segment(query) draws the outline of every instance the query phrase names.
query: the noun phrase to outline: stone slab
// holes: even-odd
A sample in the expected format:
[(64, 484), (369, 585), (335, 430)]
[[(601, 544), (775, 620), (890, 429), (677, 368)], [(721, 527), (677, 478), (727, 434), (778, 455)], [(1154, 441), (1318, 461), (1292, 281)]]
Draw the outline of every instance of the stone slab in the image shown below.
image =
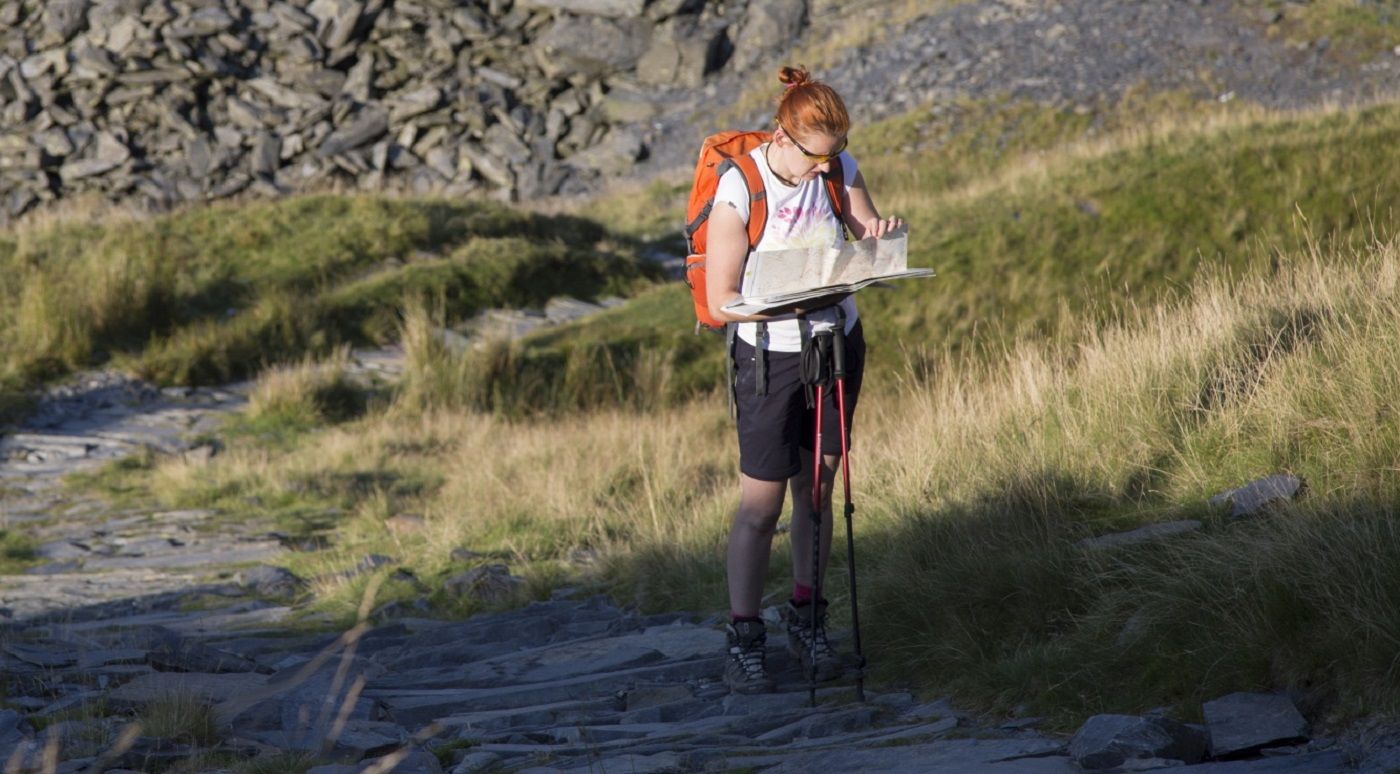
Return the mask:
[(1344, 753), (1339, 750), (1326, 750), (1293, 756), (1222, 762), (1213, 762), (1174, 768), (1170, 770), (1173, 774), (1338, 774), (1356, 771)]
[(827, 750), (789, 754), (728, 756), (727, 763), (730, 768), (763, 767), (764, 774), (807, 774), (814, 771), (878, 771), (882, 774), (1081, 774), (1067, 756), (1055, 754), (1064, 748), (1060, 742), (1046, 739), (1000, 740), (965, 739), (873, 749)]
[(261, 674), (154, 672), (140, 676), (110, 692), (107, 696), (112, 701), (141, 705), (152, 703), (174, 696), (195, 697), (212, 703), (221, 702), (259, 690), (267, 683), (267, 677)]
[[(723, 665), (722, 659), (717, 657), (629, 669), (600, 675), (588, 675), (548, 683), (490, 688), (399, 690), (390, 688), (381, 683), (366, 690), (364, 695), (380, 699), (389, 706), (396, 719), (409, 725), (419, 725), (438, 718), (455, 714), (460, 708), (473, 706), (485, 709), (502, 709), (576, 699), (596, 698), (601, 695), (609, 695), (635, 681), (654, 681), (664, 678), (681, 679), (718, 676)], [(444, 681), (451, 678), (445, 674)]]
[(1204, 703), (1202, 709), (1210, 740), (1210, 754), (1213, 759), (1251, 753), (1263, 747), (1305, 741), (1309, 732), (1309, 726), (1292, 702), (1285, 696), (1275, 694), (1235, 693)]

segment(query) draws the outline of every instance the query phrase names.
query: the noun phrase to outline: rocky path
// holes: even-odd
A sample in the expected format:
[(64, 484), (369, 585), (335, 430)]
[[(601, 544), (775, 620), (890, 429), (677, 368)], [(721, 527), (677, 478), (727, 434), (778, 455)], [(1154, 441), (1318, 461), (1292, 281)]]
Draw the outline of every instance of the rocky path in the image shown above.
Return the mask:
[(34, 416), (18, 431), (0, 439), (0, 528), (20, 531), (42, 543), (37, 551), (43, 563), (27, 574), (0, 578), (0, 618), (21, 618), (130, 596), (134, 588), (147, 592), (179, 591), (200, 581), (208, 565), (269, 560), (281, 550), (277, 542), (228, 524), (213, 532), (205, 528), (210, 513), (195, 511), (167, 513), (109, 510), (100, 502), (72, 498), (60, 485), (64, 475), (96, 469), (118, 458), (145, 451), (206, 457), (215, 453), (214, 445), (197, 445), (192, 439), (216, 429), (220, 416), (245, 404), (242, 388), (161, 390), (116, 373), (94, 373), (44, 394)]

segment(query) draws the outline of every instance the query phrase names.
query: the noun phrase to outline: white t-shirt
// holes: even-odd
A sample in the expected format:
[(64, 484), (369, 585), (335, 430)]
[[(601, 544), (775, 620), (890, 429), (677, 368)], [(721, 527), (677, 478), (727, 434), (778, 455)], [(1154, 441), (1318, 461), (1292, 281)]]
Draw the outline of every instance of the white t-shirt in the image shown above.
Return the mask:
[[(843, 239), (843, 230), (831, 208), (824, 180), (821, 176), (792, 187), (778, 180), (769, 167), (764, 153), (768, 146), (764, 144), (750, 152), (764, 182), (768, 212), (766, 226), (754, 251), (763, 251), (840, 245)], [(716, 204), (727, 203), (733, 206), (747, 225), (750, 213), (748, 194), (741, 171), (731, 168), (720, 178), (715, 197)], [(784, 316), (768, 322), (765, 349), (782, 352), (798, 352), (801, 348), (801, 338), (797, 316)], [(808, 313), (806, 319), (812, 329), (830, 328), (838, 318), (834, 306)], [(857, 175), (857, 164), (849, 153), (843, 151), (840, 155), (845, 187), (849, 189)], [(751, 345), (758, 347), (757, 322), (738, 323), (738, 336)], [(840, 302), (846, 316), (846, 327), (848, 334), (859, 319), (853, 295)]]

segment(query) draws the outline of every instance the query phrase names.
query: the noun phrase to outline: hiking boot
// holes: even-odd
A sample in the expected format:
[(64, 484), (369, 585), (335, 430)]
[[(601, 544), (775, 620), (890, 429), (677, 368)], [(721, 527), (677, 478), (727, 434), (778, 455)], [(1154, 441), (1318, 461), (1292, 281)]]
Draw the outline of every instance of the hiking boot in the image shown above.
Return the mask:
[[(801, 663), (804, 673), (809, 679), (815, 674), (815, 680), (822, 681), (833, 679), (840, 676), (844, 670), (841, 659), (828, 640), (826, 629), (828, 603), (824, 599), (814, 605), (809, 602), (797, 604), (790, 599), (783, 613), (787, 628), (789, 653)], [(817, 617), (815, 629), (811, 626), (814, 609)], [(813, 647), (815, 640), (815, 655)]]
[(766, 633), (764, 622), (760, 621), (735, 621), (725, 626), (728, 644), (724, 680), (733, 692), (743, 694), (767, 693), (775, 690), (775, 683), (766, 675), (765, 664)]

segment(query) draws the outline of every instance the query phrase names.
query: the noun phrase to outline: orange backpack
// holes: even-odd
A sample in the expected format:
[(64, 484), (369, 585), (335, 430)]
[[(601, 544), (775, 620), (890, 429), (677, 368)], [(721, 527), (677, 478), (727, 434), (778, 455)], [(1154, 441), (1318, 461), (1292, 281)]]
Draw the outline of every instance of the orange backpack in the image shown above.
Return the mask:
[[(713, 209), (715, 193), (720, 179), (730, 168), (737, 168), (741, 173), (749, 194), (750, 214), (747, 229), (749, 251), (753, 251), (762, 237), (767, 219), (766, 193), (757, 162), (749, 155), (751, 150), (771, 140), (771, 133), (764, 131), (726, 131), (705, 138), (699, 155), (686, 213), (685, 233), (689, 252), (685, 262), (686, 281), (691, 290), (698, 331), (700, 327), (716, 330), (722, 330), (726, 324), (710, 315), (706, 286), (705, 259), (709, 215)], [(825, 181), (833, 212), (841, 223), (843, 212), (841, 203), (844, 177), (838, 157), (832, 159)]]

